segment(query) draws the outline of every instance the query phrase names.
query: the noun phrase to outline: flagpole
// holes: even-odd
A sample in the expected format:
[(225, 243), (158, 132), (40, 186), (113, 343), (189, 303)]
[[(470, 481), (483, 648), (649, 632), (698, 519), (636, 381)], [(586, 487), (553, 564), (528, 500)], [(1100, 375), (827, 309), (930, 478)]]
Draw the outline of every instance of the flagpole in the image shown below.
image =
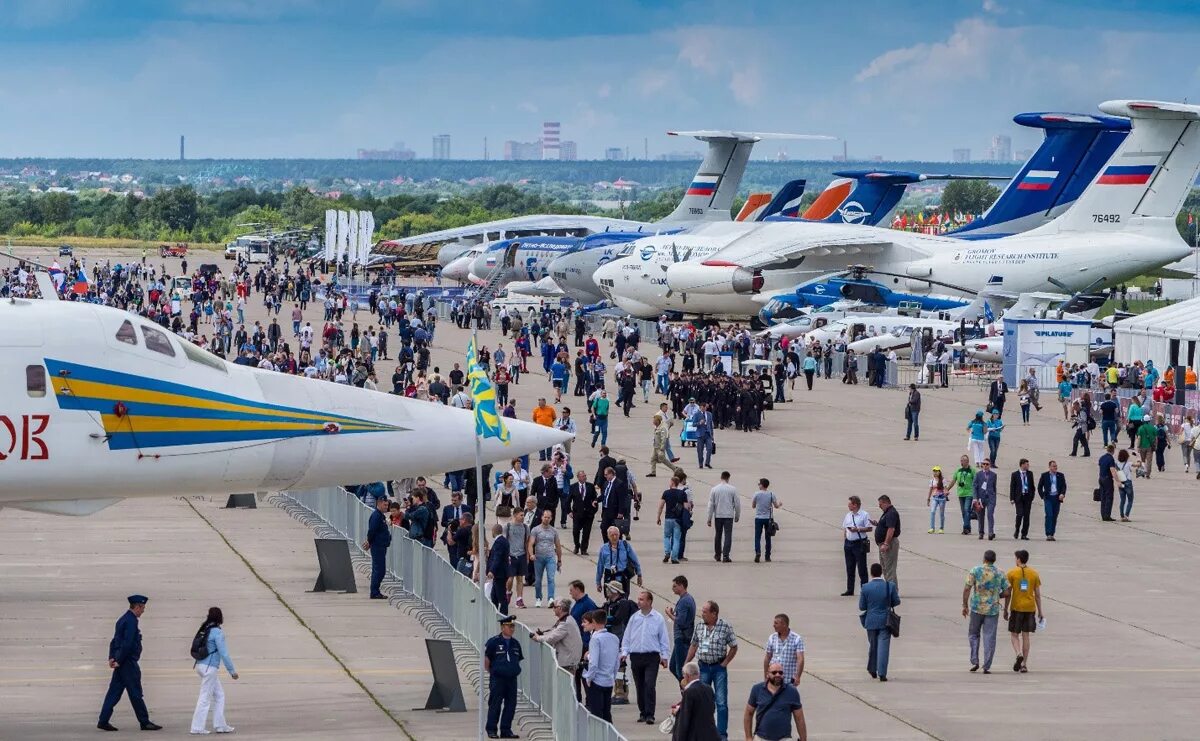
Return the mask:
[[(490, 602), (486, 589), (487, 565), (488, 561), (486, 551), (487, 535), (485, 531), (485, 515), (487, 504), (484, 500), (480, 437), (477, 429), (474, 433), (475, 463), (475, 475), (478, 536), (477, 546), (479, 579), (480, 633), (478, 640), (480, 680), (478, 702), (478, 738), (485, 738), (485, 686), (486, 680), (484, 645), (487, 639), (487, 630), (488, 620), (487, 607)], [(472, 346), (476, 346), (477, 327), (472, 326)], [(468, 374), (474, 369), (468, 367)]]

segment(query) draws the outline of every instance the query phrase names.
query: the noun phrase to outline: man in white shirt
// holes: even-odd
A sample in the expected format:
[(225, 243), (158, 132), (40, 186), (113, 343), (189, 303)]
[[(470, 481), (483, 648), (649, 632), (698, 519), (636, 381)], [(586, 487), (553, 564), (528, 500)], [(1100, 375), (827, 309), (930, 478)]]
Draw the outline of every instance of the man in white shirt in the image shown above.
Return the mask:
[(652, 609), (653, 595), (646, 591), (641, 591), (637, 599), (639, 610), (630, 617), (624, 632), (620, 653), (622, 659), (627, 660), (633, 675), (639, 712), (638, 721), (653, 725), (656, 701), (656, 684), (659, 667), (666, 668), (671, 654), (671, 643), (665, 620), (661, 613)]
[(855, 495), (848, 498), (848, 511), (843, 520), (844, 550), (847, 578), (847, 589), (841, 596), (855, 596), (854, 577), (857, 569), (860, 584), (867, 583), (867, 555), (869, 551), (869, 534), (873, 529), (868, 515), (861, 510), (861, 499)]

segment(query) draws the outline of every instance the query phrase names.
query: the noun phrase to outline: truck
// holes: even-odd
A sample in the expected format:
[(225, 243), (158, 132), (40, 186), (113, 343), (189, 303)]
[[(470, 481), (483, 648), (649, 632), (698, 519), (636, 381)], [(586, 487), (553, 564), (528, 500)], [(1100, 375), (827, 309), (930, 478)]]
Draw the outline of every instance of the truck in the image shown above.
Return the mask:
[(174, 257), (181, 258), (186, 256), (188, 252), (188, 244), (180, 242), (173, 245), (164, 244), (160, 246), (159, 250), (161, 258)]

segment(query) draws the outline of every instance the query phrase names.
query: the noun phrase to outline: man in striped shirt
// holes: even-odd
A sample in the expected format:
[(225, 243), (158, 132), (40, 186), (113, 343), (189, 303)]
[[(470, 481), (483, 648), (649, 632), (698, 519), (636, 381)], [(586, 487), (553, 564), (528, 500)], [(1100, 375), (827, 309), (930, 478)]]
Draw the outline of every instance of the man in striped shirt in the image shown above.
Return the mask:
[(803, 637), (791, 630), (789, 615), (781, 613), (775, 616), (773, 625), (774, 629), (767, 642), (764, 660), (764, 677), (771, 664), (780, 664), (784, 671), (784, 682), (793, 685), (799, 684), (804, 668), (804, 659), (805, 645)]

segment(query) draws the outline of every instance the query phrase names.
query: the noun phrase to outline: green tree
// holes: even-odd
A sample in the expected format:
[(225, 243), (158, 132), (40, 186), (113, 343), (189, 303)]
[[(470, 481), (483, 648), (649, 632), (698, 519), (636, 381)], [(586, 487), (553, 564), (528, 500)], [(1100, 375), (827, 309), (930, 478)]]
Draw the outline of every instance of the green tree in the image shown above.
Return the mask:
[(200, 198), (192, 186), (186, 185), (175, 188), (161, 190), (151, 198), (149, 206), (151, 218), (164, 224), (169, 230), (190, 232), (196, 225), (200, 210)]
[(1000, 190), (986, 181), (978, 180), (956, 180), (950, 182), (943, 190), (940, 205), (942, 213), (957, 214), (981, 214), (993, 203), (1000, 194)]

